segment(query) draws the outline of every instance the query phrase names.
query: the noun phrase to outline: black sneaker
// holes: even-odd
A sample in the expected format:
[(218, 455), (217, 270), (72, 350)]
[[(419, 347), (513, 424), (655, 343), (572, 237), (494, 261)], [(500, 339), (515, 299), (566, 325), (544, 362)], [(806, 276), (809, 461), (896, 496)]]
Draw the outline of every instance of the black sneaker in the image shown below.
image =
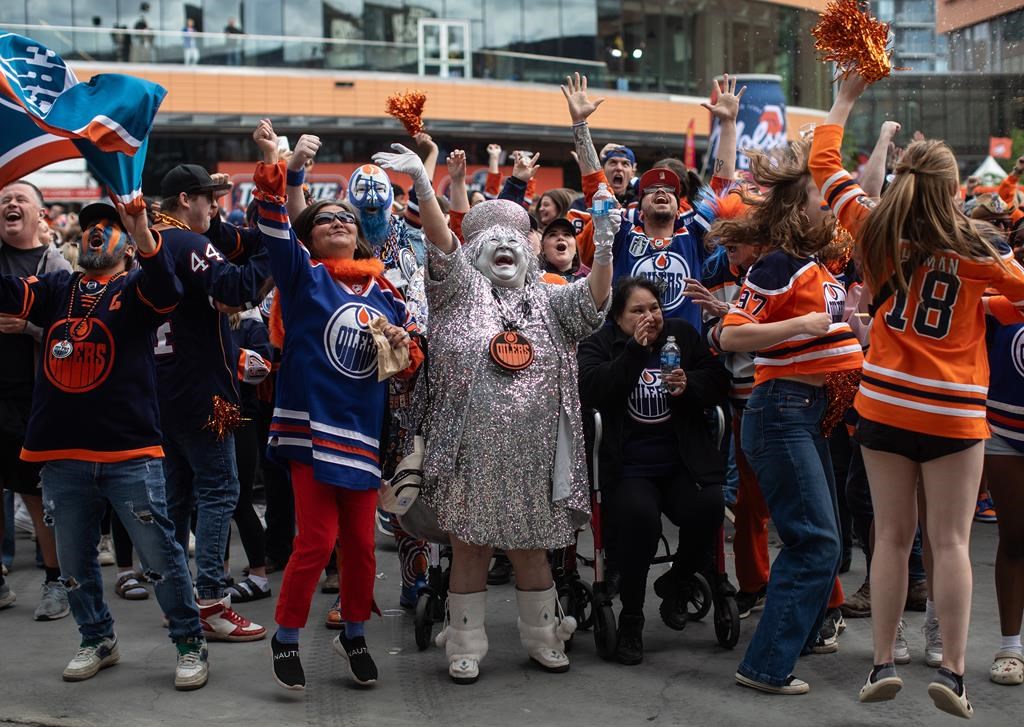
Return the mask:
[(378, 677), (377, 667), (370, 654), (364, 636), (357, 636), (350, 640), (345, 637), (343, 631), (334, 639), (333, 644), (335, 651), (347, 659), (353, 679), (360, 685), (367, 686), (375, 684)]
[(839, 649), (838, 637), (846, 627), (840, 610), (836, 608), (827, 611), (812, 650), (816, 654), (836, 653)]
[(690, 599), (692, 589), (688, 582), (681, 582), (678, 575), (669, 570), (657, 578), (653, 585), (654, 593), (663, 600), (659, 607), (659, 613), (666, 626), (677, 631), (682, 631), (687, 624), (688, 620), (687, 604)]
[(488, 572), (487, 581), (487, 585), (503, 585), (509, 583), (511, 580), (513, 570), (511, 562), (507, 555), (503, 552), (497, 552), (494, 557), (494, 561), (493, 565)]
[(276, 634), (272, 637), (271, 644), (273, 659), (273, 672), (275, 681), (281, 686), (290, 690), (305, 690), (305, 678), (303, 668), (300, 660), (298, 644), (284, 644), (277, 640)]
[(758, 592), (754, 593), (740, 591), (736, 593), (736, 601), (740, 619), (745, 619), (755, 610), (759, 610), (763, 608), (766, 598), (766, 587), (762, 587)]
[(644, 624), (644, 615), (630, 615), (626, 614), (620, 616), (618, 629), (615, 655), (618, 662), (625, 665), (637, 665), (643, 661), (643, 642), (642, 635)]

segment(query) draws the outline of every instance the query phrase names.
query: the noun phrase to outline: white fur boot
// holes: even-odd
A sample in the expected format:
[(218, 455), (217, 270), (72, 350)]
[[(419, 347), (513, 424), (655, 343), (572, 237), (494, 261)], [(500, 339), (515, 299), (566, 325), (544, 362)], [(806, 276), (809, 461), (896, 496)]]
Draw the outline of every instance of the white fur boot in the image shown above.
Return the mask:
[(449, 661), (449, 674), (453, 681), (460, 684), (470, 684), (476, 682), (479, 676), (479, 663), (488, 652), (488, 639), (484, 628), (486, 599), (486, 590), (467, 594), (449, 593), (447, 603), (448, 621), (446, 627), (436, 636), (435, 643), (440, 647), (444, 647)]
[(564, 615), (558, 602), (556, 588), (553, 586), (543, 591), (528, 591), (516, 590), (518, 613), (518, 625), (521, 641), (531, 658), (547, 670), (553, 672), (564, 672), (569, 670), (569, 660), (565, 653), (565, 643), (576, 629), (576, 621), (573, 617)]

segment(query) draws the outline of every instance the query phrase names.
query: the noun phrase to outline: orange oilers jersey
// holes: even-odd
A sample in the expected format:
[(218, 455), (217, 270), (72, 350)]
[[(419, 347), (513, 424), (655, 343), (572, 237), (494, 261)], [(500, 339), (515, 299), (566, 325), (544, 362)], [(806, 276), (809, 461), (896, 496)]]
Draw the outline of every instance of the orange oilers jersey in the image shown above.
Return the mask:
[(985, 341), (986, 329), (982, 296), (989, 285), (1006, 295), (1018, 308), (1024, 308), (1024, 268), (1014, 261), (1008, 247), (1003, 246), (1005, 268), (992, 259), (973, 259), (952, 252), (927, 259), (912, 275), (908, 293), (898, 291), (876, 311), (870, 331), (870, 344), (855, 407), (862, 417), (908, 430), (953, 438), (975, 439), (989, 437), (986, 413), (989, 371)]
[[(898, 291), (878, 307), (872, 320), (862, 381), (853, 406), (861, 417), (916, 432), (961, 439), (987, 438), (986, 407), (989, 373), (985, 342), (986, 330), (982, 296), (990, 287), (1004, 294), (1017, 308), (1024, 308), (1024, 268), (1014, 261), (1009, 246), (999, 243), (1002, 264), (989, 258), (972, 258), (950, 251), (929, 258), (912, 273), (908, 292)], [(843, 129), (835, 124), (816, 127), (809, 165), (814, 180), (837, 217), (855, 238), (874, 205), (841, 165), (840, 151)]]
[(782, 321), (814, 312), (828, 312), (834, 321), (825, 336), (815, 337), (803, 334), (794, 336), (755, 354), (755, 386), (774, 378), (859, 369), (863, 359), (861, 347), (849, 325), (842, 320), (845, 304), (846, 290), (827, 269), (812, 258), (796, 258), (777, 249), (758, 260), (751, 268), (736, 301), (723, 320), (723, 326)]

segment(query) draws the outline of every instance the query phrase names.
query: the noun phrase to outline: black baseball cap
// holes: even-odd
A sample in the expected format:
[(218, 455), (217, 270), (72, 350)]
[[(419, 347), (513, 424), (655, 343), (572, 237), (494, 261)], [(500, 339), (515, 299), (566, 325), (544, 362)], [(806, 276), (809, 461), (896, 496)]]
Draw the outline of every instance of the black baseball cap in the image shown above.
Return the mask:
[(197, 164), (181, 164), (171, 169), (163, 178), (161, 182), (161, 197), (166, 198), (175, 197), (181, 193), (194, 194), (210, 192), (216, 197), (228, 191), (231, 187), (229, 183), (218, 184), (213, 181), (207, 170)]
[(554, 219), (544, 228), (542, 237), (556, 230), (561, 229), (566, 231), (575, 238), (576, 232), (576, 228), (573, 222), (563, 217), (559, 217)]
[(123, 225), (120, 217), (116, 209), (112, 205), (105, 203), (99, 202), (90, 204), (82, 208), (78, 217), (80, 228), (83, 232), (101, 220), (107, 220), (123, 230)]

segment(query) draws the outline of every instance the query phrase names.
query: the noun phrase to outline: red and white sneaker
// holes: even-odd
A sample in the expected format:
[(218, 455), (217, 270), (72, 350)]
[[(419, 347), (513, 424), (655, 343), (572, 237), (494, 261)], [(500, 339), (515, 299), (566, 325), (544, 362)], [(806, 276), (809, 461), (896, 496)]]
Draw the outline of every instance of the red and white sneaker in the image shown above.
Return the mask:
[(242, 642), (260, 640), (266, 637), (266, 629), (260, 625), (252, 622), (231, 609), (230, 597), (226, 596), (221, 600), (211, 605), (199, 605), (200, 617), (203, 633), (208, 641)]

